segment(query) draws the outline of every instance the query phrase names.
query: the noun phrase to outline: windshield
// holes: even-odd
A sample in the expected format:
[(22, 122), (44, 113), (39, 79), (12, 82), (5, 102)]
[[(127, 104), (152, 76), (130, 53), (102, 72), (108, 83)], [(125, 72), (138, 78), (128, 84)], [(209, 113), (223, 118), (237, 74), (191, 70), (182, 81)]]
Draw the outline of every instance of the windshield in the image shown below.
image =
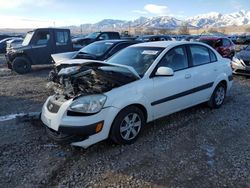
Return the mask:
[(23, 46), (27, 46), (30, 42), (34, 33), (33, 30), (32, 32), (28, 32), (25, 37), (22, 44)]
[(86, 38), (96, 39), (97, 37), (100, 33), (101, 32), (96, 32), (92, 33), (86, 36)]
[(107, 63), (116, 64), (125, 65), (133, 67), (138, 74), (142, 77), (154, 61), (159, 55), (163, 50), (165, 48), (153, 47), (128, 47), (121, 51), (116, 54), (107, 61)]
[(109, 42), (96, 42), (91, 44), (90, 44), (81, 49), (78, 53), (76, 57), (79, 58), (86, 58), (86, 55), (89, 55), (95, 57), (99, 57), (105, 54), (114, 44), (115, 43)]

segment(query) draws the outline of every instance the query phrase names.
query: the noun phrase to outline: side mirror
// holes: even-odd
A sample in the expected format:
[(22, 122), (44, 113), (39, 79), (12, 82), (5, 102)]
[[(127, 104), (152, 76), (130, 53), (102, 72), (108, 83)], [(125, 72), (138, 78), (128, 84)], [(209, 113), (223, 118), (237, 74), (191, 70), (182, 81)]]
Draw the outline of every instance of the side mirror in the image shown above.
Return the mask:
[(174, 74), (174, 73), (173, 69), (172, 69), (168, 67), (159, 67), (156, 72), (155, 75), (158, 76), (173, 76)]

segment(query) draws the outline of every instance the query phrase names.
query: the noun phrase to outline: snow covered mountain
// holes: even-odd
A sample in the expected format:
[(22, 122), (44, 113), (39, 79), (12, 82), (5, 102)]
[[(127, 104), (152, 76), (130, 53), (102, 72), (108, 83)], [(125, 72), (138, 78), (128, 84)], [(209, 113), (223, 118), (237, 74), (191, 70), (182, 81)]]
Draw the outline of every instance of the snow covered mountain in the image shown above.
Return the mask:
[(110, 19), (105, 19), (97, 23), (93, 24), (82, 24), (81, 27), (84, 30), (109, 30), (122, 29), (124, 30), (130, 27), (150, 28), (163, 29), (161, 28), (168, 29), (175, 29), (183, 25), (184, 23), (188, 25), (188, 27), (202, 28), (217, 27), (235, 26), (239, 26), (243, 25), (250, 24), (250, 11), (242, 10), (241, 11), (229, 14), (223, 14), (215, 12), (212, 12), (195, 16), (184, 20), (180, 20), (176, 18), (168, 16), (162, 16), (149, 18), (145, 17), (141, 17), (135, 20), (131, 21), (120, 20)]
[(213, 27), (217, 27), (234, 26), (232, 25), (239, 26), (249, 24), (250, 24), (250, 11), (242, 10), (240, 11), (235, 13), (227, 14), (223, 14), (215, 12), (213, 12), (206, 14), (195, 16), (186, 20), (190, 25), (201, 28)]

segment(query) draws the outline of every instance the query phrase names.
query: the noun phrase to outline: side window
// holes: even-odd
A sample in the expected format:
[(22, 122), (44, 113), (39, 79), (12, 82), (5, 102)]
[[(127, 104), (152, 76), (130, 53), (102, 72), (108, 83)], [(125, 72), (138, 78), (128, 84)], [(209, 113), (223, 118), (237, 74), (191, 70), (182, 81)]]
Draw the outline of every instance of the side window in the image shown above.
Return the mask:
[(110, 39), (118, 39), (119, 37), (119, 35), (118, 37), (116, 33), (110, 33), (109, 36), (110, 34)]
[(185, 48), (183, 47), (176, 47), (167, 52), (167, 54), (163, 57), (158, 66), (158, 67), (163, 66), (171, 68), (175, 71), (177, 71), (183, 69), (188, 68), (188, 60)]
[(225, 39), (223, 39), (223, 46), (230, 46), (230, 44), (231, 44), (229, 40)]
[(50, 35), (48, 31), (38, 31), (36, 37), (35, 43), (33, 44), (38, 45), (47, 45), (48, 42), (50, 38)]
[(104, 33), (100, 35), (99, 38), (101, 40), (108, 40), (109, 38), (108, 34), (106, 33)]
[(191, 45), (190, 48), (192, 58), (193, 62), (193, 65), (196, 66), (205, 64), (210, 63), (210, 55), (207, 47), (206, 47), (199, 45)]
[(210, 59), (211, 62), (216, 62), (217, 60), (217, 58), (215, 54), (212, 50), (209, 49)]
[(221, 39), (217, 39), (219, 40), (215, 41), (215, 43), (213, 47), (215, 48), (223, 46), (223, 41)]
[(69, 37), (68, 32), (64, 31), (56, 31), (56, 45), (67, 45), (67, 44)]

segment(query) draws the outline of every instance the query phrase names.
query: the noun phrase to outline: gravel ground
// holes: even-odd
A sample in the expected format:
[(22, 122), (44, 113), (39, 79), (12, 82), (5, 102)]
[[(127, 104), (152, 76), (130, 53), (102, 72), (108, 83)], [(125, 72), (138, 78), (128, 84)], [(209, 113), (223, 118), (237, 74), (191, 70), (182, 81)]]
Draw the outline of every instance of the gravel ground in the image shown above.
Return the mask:
[[(250, 105), (250, 79), (243, 77), (234, 77), (235, 82), (232, 89), (223, 106), (217, 110), (212, 110), (203, 104), (174, 114), (156, 121), (147, 125), (137, 142), (131, 145), (121, 146), (115, 145), (108, 141), (101, 142), (85, 150), (67, 145), (59, 145), (50, 140), (46, 135), (44, 129), (39, 121), (18, 123), (13, 120), (0, 122), (0, 187), (132, 187), (250, 187), (250, 113), (248, 109)], [(50, 93), (46, 88), (48, 69), (37, 68), (34, 72), (26, 75), (18, 75), (8, 71), (0, 71), (0, 116), (15, 113), (40, 111), (43, 103)]]

